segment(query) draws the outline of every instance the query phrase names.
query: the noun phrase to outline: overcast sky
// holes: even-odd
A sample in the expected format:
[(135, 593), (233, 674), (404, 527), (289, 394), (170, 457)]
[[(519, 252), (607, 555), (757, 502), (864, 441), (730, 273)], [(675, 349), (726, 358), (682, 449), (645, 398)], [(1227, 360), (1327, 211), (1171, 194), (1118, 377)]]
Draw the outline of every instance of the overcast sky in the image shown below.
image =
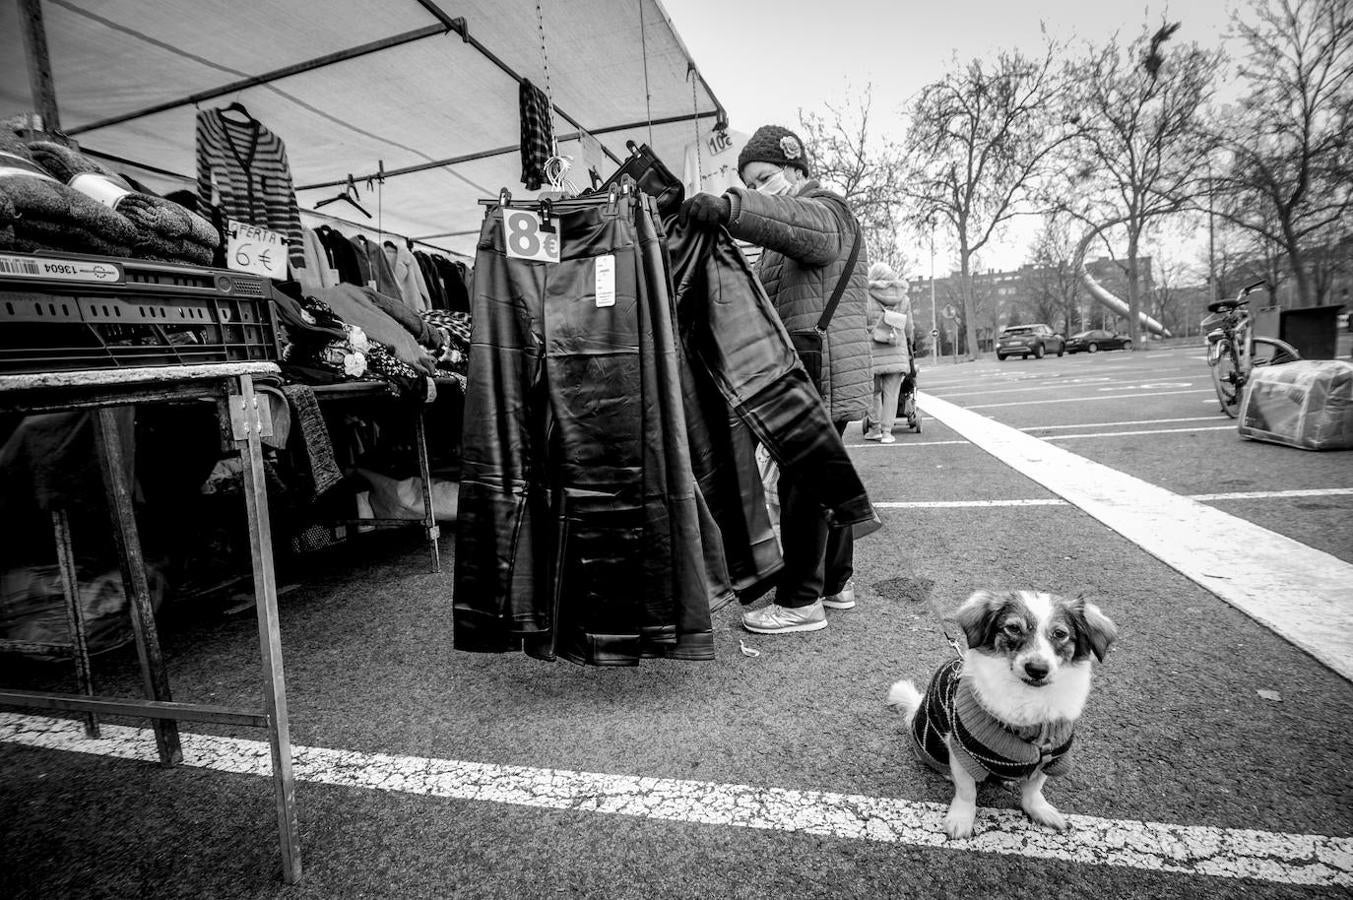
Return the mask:
[[(832, 0), (809, 2), (758, 0), (661, 0), (677, 30), (709, 85), (728, 111), (732, 128), (749, 133), (761, 124), (774, 123), (797, 129), (799, 108), (820, 111), (827, 102), (836, 105), (872, 82), (874, 120), (882, 132), (899, 139), (903, 133), (899, 113), (924, 85), (939, 78), (955, 56), (962, 60), (1011, 46), (1035, 53), (1041, 44), (1040, 23), (1055, 37), (1083, 45), (1085, 41), (1101, 42), (1116, 31), (1128, 41), (1147, 23), (1182, 22), (1174, 39), (1214, 47), (1220, 44), (1236, 0), (1175, 0), (1171, 3), (1092, 0)], [(1018, 266), (1024, 241), (1012, 234), (1011, 245), (989, 255), (989, 264)]]

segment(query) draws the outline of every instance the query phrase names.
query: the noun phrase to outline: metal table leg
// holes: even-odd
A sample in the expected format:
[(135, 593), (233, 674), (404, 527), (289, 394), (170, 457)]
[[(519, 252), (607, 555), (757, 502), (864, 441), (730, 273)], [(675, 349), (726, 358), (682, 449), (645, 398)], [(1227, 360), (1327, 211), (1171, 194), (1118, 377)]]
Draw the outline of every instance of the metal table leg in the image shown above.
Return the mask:
[[(114, 526), (113, 530), (122, 571), (122, 580), (128, 599), (146, 696), (154, 701), (172, 701), (157, 630), (134, 513), (117, 416), (117, 408), (100, 407), (95, 414), (94, 427), (97, 451)], [(152, 719), (161, 765), (171, 766), (182, 762), (182, 752), (177, 722), (171, 719)]]
[[(57, 549), (58, 567), (66, 600), (67, 627), (70, 638), (78, 691), (85, 696), (94, 696), (92, 672), (87, 640), (84, 610), (80, 600), (78, 578), (74, 559), (68, 515), (65, 509), (57, 509), (50, 512)], [(81, 715), (85, 725), (86, 736), (97, 739), (100, 735), (97, 713), (86, 712)]]
[(415, 416), (415, 435), (425, 511), (423, 522), (431, 560), (431, 572), (440, 573), (439, 543), (440, 531), (433, 503), (433, 493), (429, 454), (427, 448), (425, 428), (426, 405), (419, 408)]
[(260, 643), (264, 670), (265, 699), (279, 829), (284, 882), (297, 884), (301, 877), (301, 860), (282, 656), (276, 588), (260, 433), (259, 411), (251, 376), (242, 375), (233, 386), (236, 392), (231, 398), (231, 403), (242, 403), (243, 415), (233, 416), (235, 443), (241, 454)]

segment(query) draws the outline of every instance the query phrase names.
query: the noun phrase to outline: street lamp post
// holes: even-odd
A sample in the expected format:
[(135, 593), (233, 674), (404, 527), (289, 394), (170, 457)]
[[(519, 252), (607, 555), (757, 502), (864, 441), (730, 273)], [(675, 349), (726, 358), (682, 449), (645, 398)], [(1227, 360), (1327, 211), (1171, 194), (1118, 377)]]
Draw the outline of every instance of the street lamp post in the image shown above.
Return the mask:
[(1208, 259), (1209, 271), (1209, 300), (1214, 303), (1220, 299), (1219, 287), (1216, 276), (1215, 261), (1214, 201), (1215, 187), (1212, 171), (1211, 153), (1206, 158), (1208, 183), (1208, 221), (1209, 255)]
[(932, 346), (931, 361), (933, 365), (938, 360), (938, 347), (939, 343), (937, 322), (935, 284), (935, 221), (931, 218), (930, 223), (930, 283), (932, 322)]

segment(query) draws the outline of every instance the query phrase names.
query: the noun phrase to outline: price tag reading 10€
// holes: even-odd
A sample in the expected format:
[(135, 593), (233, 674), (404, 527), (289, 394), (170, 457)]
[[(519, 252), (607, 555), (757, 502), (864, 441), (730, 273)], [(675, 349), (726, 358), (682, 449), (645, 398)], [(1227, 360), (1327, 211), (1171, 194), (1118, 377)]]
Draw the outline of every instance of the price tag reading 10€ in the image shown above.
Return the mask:
[(506, 244), (508, 257), (558, 264), (560, 258), (559, 238), (556, 221), (541, 218), (538, 214), (528, 210), (510, 209), (504, 211), (504, 225), (507, 231)]

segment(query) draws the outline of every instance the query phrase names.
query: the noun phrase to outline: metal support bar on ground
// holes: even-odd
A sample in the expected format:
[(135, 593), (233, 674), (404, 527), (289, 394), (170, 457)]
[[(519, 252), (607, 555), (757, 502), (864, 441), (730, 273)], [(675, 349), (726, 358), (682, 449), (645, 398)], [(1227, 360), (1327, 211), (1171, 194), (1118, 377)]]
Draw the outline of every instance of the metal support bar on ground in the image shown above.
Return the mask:
[[(268, 720), (266, 716), (240, 709), (204, 704), (137, 700), (127, 701), (74, 694), (44, 693), (1, 690), (0, 705), (11, 705), (32, 708), (95, 713), (143, 718), (194, 721), (254, 727), (267, 727)], [(97, 733), (88, 736), (98, 738)]]

